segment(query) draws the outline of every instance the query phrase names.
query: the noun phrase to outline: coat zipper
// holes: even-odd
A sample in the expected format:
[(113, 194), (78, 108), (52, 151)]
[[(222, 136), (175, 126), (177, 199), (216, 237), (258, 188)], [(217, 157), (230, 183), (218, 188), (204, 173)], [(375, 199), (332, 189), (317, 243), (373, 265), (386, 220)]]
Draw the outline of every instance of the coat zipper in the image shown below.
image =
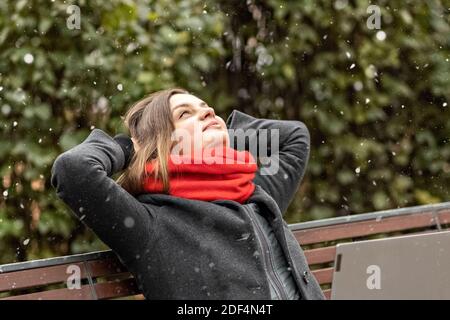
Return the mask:
[[(279, 298), (285, 300), (288, 298), (282, 286), (281, 280), (278, 277), (274, 269), (273, 259), (270, 246), (258, 222), (254, 212), (250, 209), (246, 208), (252, 218), (251, 220), (255, 224), (256, 228), (255, 228), (258, 240), (262, 248), (262, 254), (266, 263), (265, 263), (267, 267), (268, 271), (268, 280), (272, 283), (275, 290)], [(268, 255), (265, 253), (268, 252)]]

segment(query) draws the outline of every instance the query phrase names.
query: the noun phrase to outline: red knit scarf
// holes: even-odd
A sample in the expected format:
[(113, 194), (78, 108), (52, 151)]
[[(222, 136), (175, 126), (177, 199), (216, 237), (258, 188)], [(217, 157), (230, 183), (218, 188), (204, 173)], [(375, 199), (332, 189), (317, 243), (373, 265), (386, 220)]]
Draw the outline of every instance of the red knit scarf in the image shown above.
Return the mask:
[[(169, 194), (178, 197), (205, 201), (220, 200), (233, 200), (243, 204), (250, 197), (256, 187), (252, 181), (255, 175), (257, 169), (257, 165), (252, 155), (247, 151), (238, 151), (229, 147), (225, 147), (217, 150), (211, 149), (204, 150), (203, 156), (193, 155), (188, 156), (170, 155), (168, 164), (170, 189), (169, 187)], [(163, 189), (162, 181), (154, 179), (153, 171), (155, 167), (154, 160), (146, 163), (146, 174), (144, 178), (143, 185), (144, 190), (150, 193), (162, 193)]]

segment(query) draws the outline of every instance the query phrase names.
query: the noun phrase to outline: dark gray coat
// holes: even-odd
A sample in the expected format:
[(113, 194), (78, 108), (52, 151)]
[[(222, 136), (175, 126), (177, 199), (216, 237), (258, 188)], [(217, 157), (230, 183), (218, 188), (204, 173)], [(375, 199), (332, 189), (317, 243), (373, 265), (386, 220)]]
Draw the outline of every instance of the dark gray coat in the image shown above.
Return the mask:
[[(280, 147), (279, 157), (279, 172), (274, 175), (261, 175), (259, 170), (254, 180), (257, 189), (244, 205), (230, 200), (218, 200), (210, 202), (185, 199), (163, 194), (141, 194), (135, 197), (124, 190), (110, 177), (123, 169), (131, 154), (114, 139), (101, 130), (95, 128), (84, 142), (58, 156), (53, 165), (51, 183), (56, 188), (57, 194), (87, 226), (93, 230), (105, 244), (115, 251), (123, 263), (135, 277), (146, 299), (270, 299), (269, 285), (258, 252), (259, 248), (248, 213), (248, 203), (256, 203), (270, 223), (283, 249), (303, 299), (324, 299), (321, 288), (311, 274), (303, 252), (294, 236), (283, 219), (283, 215), (292, 199), (304, 174), (309, 155), (309, 134), (305, 125), (298, 121), (258, 119), (234, 110), (226, 122), (229, 129), (279, 129)], [(250, 234), (243, 242), (243, 234)]]

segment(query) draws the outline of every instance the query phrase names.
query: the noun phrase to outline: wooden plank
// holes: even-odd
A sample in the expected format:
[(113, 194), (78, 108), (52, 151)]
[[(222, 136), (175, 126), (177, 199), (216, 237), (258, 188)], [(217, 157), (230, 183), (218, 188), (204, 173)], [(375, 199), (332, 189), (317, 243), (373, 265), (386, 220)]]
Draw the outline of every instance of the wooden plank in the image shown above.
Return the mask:
[[(89, 285), (85, 285), (78, 289), (73, 289), (63, 288), (46, 291), (14, 296), (4, 298), (0, 300), (94, 300), (94, 298), (91, 287)], [(136, 285), (134, 279), (127, 279), (117, 282), (113, 282), (99, 283), (94, 285), (97, 299), (108, 299), (121, 297), (135, 295), (139, 293)]]
[(104, 260), (96, 260), (85, 262), (89, 265), (90, 273), (93, 278), (112, 275), (116, 274), (129, 273), (129, 271), (122, 265), (118, 259), (108, 259)]
[[(76, 266), (80, 268), (80, 275), (81, 279), (87, 278), (87, 274), (85, 266), (83, 262), (76, 263), (54, 266), (18, 271), (7, 273), (0, 273), (0, 292), (3, 291), (13, 290), (36, 287), (37, 286), (57, 283), (66, 282), (71, 273), (66, 269), (70, 266)], [(97, 260), (85, 262), (89, 265), (90, 273), (93, 278), (102, 276), (111, 275), (128, 272), (116, 259), (109, 259), (105, 260)]]
[(431, 227), (436, 225), (432, 213), (426, 213), (422, 214), (408, 215), (403, 216), (386, 218), (379, 220), (367, 221), (316, 228), (304, 230), (294, 231), (295, 236), (301, 245), (304, 245), (342, 239), (365, 236), (379, 233), (399, 231), (423, 227)]
[(329, 300), (331, 299), (331, 289), (326, 289), (322, 291), (324, 292), (323, 293), (326, 299)]
[[(4, 274), (0, 274), (0, 291), (14, 290), (49, 284), (58, 283), (66, 281), (70, 274), (67, 273), (67, 269), (69, 265), (61, 265), (59, 266), (47, 267), (13, 272)], [(86, 278), (86, 274), (85, 269), (82, 263), (74, 263), (73, 266), (80, 268), (80, 275), (82, 279)]]
[(103, 299), (108, 299), (135, 295), (140, 293), (136, 284), (135, 279), (129, 279), (123, 280), (119, 282), (111, 282), (96, 284), (95, 287), (97, 293), (98, 299), (102, 300)]
[(326, 263), (333, 262), (335, 258), (336, 250), (336, 246), (331, 246), (327, 247), (319, 248), (307, 250), (304, 251), (308, 264), (311, 265), (322, 263)]
[(442, 210), (438, 212), (439, 221), (441, 225), (450, 224), (450, 209), (445, 209), (447, 210)]
[(91, 289), (87, 284), (79, 289), (70, 290), (67, 288), (54, 289), (54, 290), (39, 292), (27, 294), (12, 296), (0, 299), (1, 300), (93, 300)]
[(322, 269), (312, 270), (312, 272), (316, 279), (319, 284), (328, 284), (332, 282), (333, 275), (334, 269), (333, 267), (329, 267), (331, 268), (326, 268)]

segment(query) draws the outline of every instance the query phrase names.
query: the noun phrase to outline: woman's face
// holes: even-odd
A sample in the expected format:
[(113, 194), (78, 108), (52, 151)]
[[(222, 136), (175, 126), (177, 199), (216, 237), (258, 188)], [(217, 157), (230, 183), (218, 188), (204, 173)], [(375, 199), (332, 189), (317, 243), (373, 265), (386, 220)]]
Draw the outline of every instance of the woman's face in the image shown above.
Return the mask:
[[(226, 125), (223, 119), (216, 115), (213, 108), (210, 107), (202, 100), (193, 95), (185, 93), (178, 93), (171, 96), (170, 101), (170, 105), (174, 122), (176, 136), (183, 136), (183, 149), (180, 153), (185, 154), (189, 152), (185, 149), (187, 146), (191, 148), (190, 151), (201, 150), (204, 148), (213, 148), (225, 146), (229, 146), (229, 137)], [(189, 135), (188, 139), (191, 144), (187, 143), (184, 136)]]

